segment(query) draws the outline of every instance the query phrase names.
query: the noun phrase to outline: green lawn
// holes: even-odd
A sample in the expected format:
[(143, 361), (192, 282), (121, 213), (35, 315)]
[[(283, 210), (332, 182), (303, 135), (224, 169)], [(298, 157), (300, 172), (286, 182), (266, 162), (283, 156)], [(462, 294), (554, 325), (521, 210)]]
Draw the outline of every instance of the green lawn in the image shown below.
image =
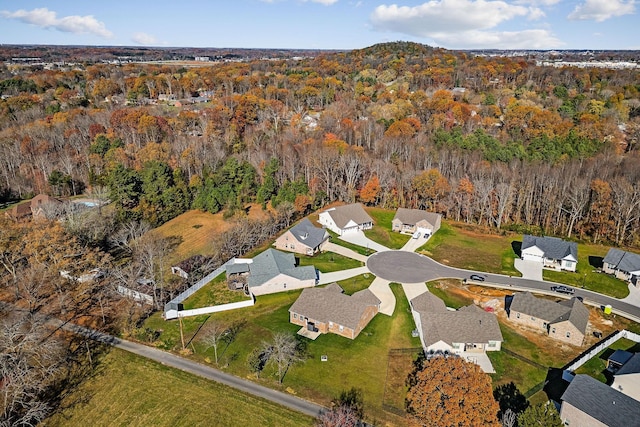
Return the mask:
[[(308, 359), (290, 368), (285, 377), (283, 385), (278, 384), (272, 368), (266, 369), (256, 381), (273, 388), (284, 389), (326, 405), (339, 393), (354, 386), (362, 388), (368, 417), (379, 420), (395, 420), (391, 423), (397, 426), (394, 416), (382, 410), (383, 395), (385, 387), (388, 353), (391, 348), (420, 347), (419, 339), (411, 337), (411, 332), (414, 327), (408, 304), (400, 286), (392, 285), (398, 303), (394, 317), (378, 314), (356, 339), (352, 340), (332, 334), (321, 335), (314, 341), (303, 339), (307, 344)], [(253, 377), (246, 362), (248, 354), (255, 348), (260, 346), (277, 332), (288, 332), (294, 335), (300, 327), (289, 323), (288, 309), (298, 296), (300, 290), (257, 297), (256, 305), (250, 308), (184, 319), (183, 326), (188, 348), (196, 352), (191, 356), (196, 360), (213, 363), (213, 349), (205, 350), (198, 337), (192, 338), (209, 319), (215, 319), (228, 325), (236, 325), (238, 330), (235, 340), (228, 345), (218, 348), (219, 366), (226, 371), (242, 377)], [(180, 348), (180, 338), (178, 322), (164, 322), (157, 316), (152, 316), (144, 326), (157, 330), (162, 330), (159, 340), (164, 348)], [(349, 294), (367, 286), (374, 277), (360, 277), (339, 283)], [(328, 361), (320, 362), (320, 355), (328, 355)]]
[(233, 291), (228, 289), (226, 279), (226, 275), (223, 273), (215, 278), (206, 285), (184, 301), (184, 309), (191, 309), (231, 303), (243, 301), (249, 299), (242, 291)]
[(271, 402), (241, 392), (237, 390), (163, 365), (118, 349), (113, 349), (103, 358), (95, 375), (82, 384), (62, 402), (62, 410), (45, 421), (42, 425), (51, 427), (60, 426), (164, 426), (171, 427), (179, 425), (186, 426), (313, 426), (313, 419)]
[(612, 276), (607, 274), (598, 272), (596, 268), (608, 251), (610, 247), (601, 245), (583, 244), (578, 243), (578, 262), (576, 272), (571, 272), (543, 270), (543, 279), (590, 290), (617, 298), (624, 298), (629, 295), (629, 291), (627, 283)]
[(363, 266), (362, 262), (342, 255), (331, 252), (323, 252), (317, 254), (312, 257), (304, 255), (300, 255), (296, 254), (300, 261), (300, 266), (312, 265), (314, 266), (323, 273), (333, 272), (348, 269), (358, 268)]
[(634, 352), (638, 352), (640, 346), (633, 341), (624, 338), (617, 341), (610, 346), (599, 353), (582, 366), (576, 370), (576, 374), (586, 374), (602, 382), (606, 383), (607, 379), (604, 373), (607, 359), (614, 351), (619, 349), (624, 350), (628, 350)]
[(391, 231), (392, 227), (392, 221), (395, 215), (395, 211), (378, 208), (367, 208), (367, 211), (374, 220), (375, 226), (370, 230), (365, 231), (365, 235), (370, 239), (391, 249), (401, 249), (411, 237), (410, 235), (402, 234)]
[(449, 266), (492, 273), (505, 274), (519, 277), (520, 273), (514, 268), (514, 261), (516, 254), (512, 247), (512, 243), (521, 239), (521, 235), (511, 234), (504, 236), (484, 234), (472, 231), (473, 227), (466, 225), (442, 221), (441, 227), (418, 252), (424, 253), (439, 262)]

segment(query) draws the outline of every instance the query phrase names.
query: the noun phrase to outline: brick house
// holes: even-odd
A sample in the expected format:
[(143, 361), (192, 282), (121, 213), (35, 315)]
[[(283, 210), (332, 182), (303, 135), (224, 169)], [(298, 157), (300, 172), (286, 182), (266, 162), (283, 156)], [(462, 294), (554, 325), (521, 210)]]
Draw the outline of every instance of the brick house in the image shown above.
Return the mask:
[(328, 242), (330, 235), (326, 230), (315, 226), (306, 218), (292, 227), (275, 240), (274, 246), (279, 250), (283, 250), (312, 256), (316, 253), (321, 251), (324, 245)]
[(354, 340), (379, 311), (380, 300), (372, 292), (367, 289), (359, 291), (350, 296), (343, 293), (343, 289), (335, 282), (325, 287), (321, 288), (304, 289), (299, 297), (289, 309), (291, 323), (302, 326), (298, 334), (314, 339), (320, 334), (333, 333)]
[(552, 338), (577, 346), (582, 345), (587, 329), (589, 317), (589, 311), (579, 299), (575, 298), (558, 302), (536, 297), (528, 292), (521, 292), (513, 295), (510, 303), (506, 303), (508, 317), (510, 321), (545, 333)]

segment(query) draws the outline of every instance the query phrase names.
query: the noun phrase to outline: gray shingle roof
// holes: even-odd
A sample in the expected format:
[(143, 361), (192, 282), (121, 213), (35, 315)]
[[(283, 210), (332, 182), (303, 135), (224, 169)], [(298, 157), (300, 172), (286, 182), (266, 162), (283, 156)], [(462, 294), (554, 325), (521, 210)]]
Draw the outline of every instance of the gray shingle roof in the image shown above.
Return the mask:
[(621, 368), (617, 371), (615, 375), (633, 374), (640, 373), (640, 353), (635, 353), (632, 357), (627, 360)]
[(450, 345), (454, 343), (487, 343), (491, 341), (504, 341), (495, 314), (489, 313), (474, 305), (463, 307), (456, 311), (447, 310), (443, 301), (428, 292), (411, 299), (412, 308), (419, 313), (422, 327), (424, 342), (427, 347), (438, 342), (443, 341)]
[(640, 403), (632, 398), (587, 375), (581, 374), (575, 376), (562, 396), (562, 401), (570, 404), (576, 408), (610, 427), (625, 427), (640, 426), (640, 420), (637, 418), (640, 413)]
[(574, 326), (584, 334), (586, 332), (589, 316), (589, 312), (582, 302), (575, 298), (557, 303), (546, 299), (534, 297), (530, 292), (519, 292), (514, 294), (509, 310), (515, 311), (541, 319), (550, 324), (556, 323), (567, 320), (571, 322)]
[(357, 327), (367, 307), (380, 305), (380, 300), (374, 296), (372, 292), (367, 289), (358, 292), (351, 296), (345, 295), (342, 290), (338, 285), (334, 286), (330, 285), (324, 288), (308, 288), (304, 289), (298, 298), (290, 308), (289, 312), (296, 313), (317, 321), (326, 323), (332, 322), (355, 330)]
[(316, 272), (314, 266), (309, 266), (295, 267), (295, 258), (294, 254), (281, 252), (274, 249), (268, 249), (252, 259), (254, 260), (249, 266), (249, 274), (248, 284), (250, 287), (259, 286), (280, 274), (284, 274), (300, 280), (316, 279)]
[(544, 256), (550, 259), (560, 260), (571, 254), (576, 261), (577, 259), (577, 244), (574, 242), (568, 242), (556, 237), (524, 235), (521, 249), (523, 250), (533, 246), (536, 246), (544, 252)]
[(420, 221), (425, 220), (434, 227), (438, 221), (439, 214), (418, 209), (398, 208), (394, 217), (394, 220), (400, 220), (403, 224), (414, 225)]
[(329, 238), (328, 232), (322, 228), (316, 227), (306, 218), (305, 218), (290, 229), (291, 234), (300, 242), (309, 247), (314, 248), (318, 247), (322, 242)]
[(326, 211), (331, 217), (337, 226), (342, 229), (352, 220), (358, 224), (372, 223), (373, 219), (368, 215), (361, 204), (356, 203), (354, 204), (344, 205), (329, 209)]
[(610, 264), (616, 269), (627, 273), (640, 270), (640, 255), (630, 252), (625, 251), (615, 248), (611, 248), (608, 252), (604, 258), (602, 262)]

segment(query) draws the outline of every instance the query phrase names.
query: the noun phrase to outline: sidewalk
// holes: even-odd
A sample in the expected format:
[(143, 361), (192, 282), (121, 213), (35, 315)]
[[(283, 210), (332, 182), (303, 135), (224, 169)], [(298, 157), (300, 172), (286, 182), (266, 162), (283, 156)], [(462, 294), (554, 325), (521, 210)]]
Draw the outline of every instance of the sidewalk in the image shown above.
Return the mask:
[(331, 242), (327, 242), (323, 248), (323, 250), (329, 251), (357, 260), (361, 261), (366, 263), (368, 257), (360, 254), (352, 250)]
[(388, 316), (392, 316), (395, 308), (396, 299), (389, 285), (390, 281), (388, 281), (379, 277), (376, 277), (368, 289), (381, 301), (380, 308), (379, 312)]

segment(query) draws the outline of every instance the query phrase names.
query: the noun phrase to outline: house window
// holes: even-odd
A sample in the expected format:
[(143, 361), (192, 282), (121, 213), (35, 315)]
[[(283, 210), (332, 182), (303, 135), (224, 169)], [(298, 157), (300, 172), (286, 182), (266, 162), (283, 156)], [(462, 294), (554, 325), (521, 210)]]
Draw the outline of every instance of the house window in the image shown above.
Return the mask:
[(531, 317), (531, 321), (535, 321), (535, 319), (532, 315)]
[(334, 325), (332, 321), (330, 321), (329, 324), (329, 328), (333, 328), (333, 324)]
[(488, 343), (488, 347), (491, 348), (495, 348), (496, 346), (496, 342), (492, 341), (489, 341)]
[(543, 328), (545, 328), (546, 329), (548, 325), (547, 326), (547, 322), (543, 322)]
[(293, 318), (296, 319), (297, 319), (297, 313), (293, 313)]
[(339, 325), (339, 331), (342, 332), (344, 331), (344, 327), (341, 325)]
[(556, 330), (556, 328), (552, 328), (551, 332), (554, 334), (555, 334)]
[(520, 313), (517, 313), (516, 316), (516, 318), (520, 318)]
[(567, 332), (566, 333), (566, 337), (569, 338), (570, 338), (571, 335), (569, 331)]

